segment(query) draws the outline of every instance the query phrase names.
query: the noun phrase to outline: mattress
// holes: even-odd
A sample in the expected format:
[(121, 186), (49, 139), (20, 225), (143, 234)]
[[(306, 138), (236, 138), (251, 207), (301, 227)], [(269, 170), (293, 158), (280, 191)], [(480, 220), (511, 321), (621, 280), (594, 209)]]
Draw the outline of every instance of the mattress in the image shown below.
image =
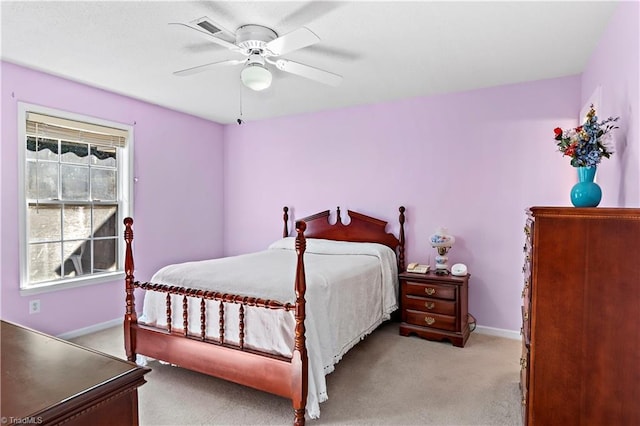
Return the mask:
[[(391, 248), (375, 243), (356, 243), (317, 239), (308, 239), (304, 256), (306, 283), (306, 341), (309, 363), (307, 413), (312, 419), (320, 416), (319, 404), (328, 398), (325, 375), (330, 373), (346, 352), (383, 322), (397, 309), (398, 282), (396, 256)], [(209, 290), (265, 299), (273, 299), (283, 303), (295, 303), (294, 289), (296, 266), (295, 238), (289, 237), (276, 241), (263, 251), (224, 258), (182, 263), (166, 266), (153, 275), (151, 282), (161, 284)], [(245, 329), (244, 343), (246, 347), (285, 356), (292, 355), (295, 324), (293, 312), (251, 307), (246, 307), (244, 319)], [(166, 294), (148, 291), (145, 294), (143, 313), (138, 321), (166, 328)], [(239, 304), (225, 304), (224, 342), (237, 344), (239, 340), (238, 332)], [(207, 337), (217, 339), (219, 335), (219, 302), (207, 301)], [(200, 300), (189, 298), (189, 333), (200, 336)], [(182, 296), (172, 296), (172, 328), (179, 331), (183, 329)]]

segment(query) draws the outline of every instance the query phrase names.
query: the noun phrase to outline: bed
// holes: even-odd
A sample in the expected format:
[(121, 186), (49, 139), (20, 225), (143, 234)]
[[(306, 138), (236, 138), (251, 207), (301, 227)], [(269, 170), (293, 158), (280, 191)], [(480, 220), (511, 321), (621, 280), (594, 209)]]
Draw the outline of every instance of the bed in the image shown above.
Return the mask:
[[(348, 210), (349, 223), (343, 223), (339, 207), (335, 224), (329, 222), (329, 209), (295, 222), (295, 238), (289, 235), (288, 207), (283, 207), (283, 237), (263, 251), (225, 258), (171, 265), (161, 269), (146, 283), (134, 279), (133, 234), (133, 219), (124, 219), (126, 308), (124, 322), (126, 356), (131, 361), (136, 361), (137, 356), (145, 356), (291, 399), (294, 410), (294, 425), (304, 425), (306, 412), (311, 419), (319, 417), (319, 403), (327, 398), (325, 377), (345, 353), (389, 317), (398, 304), (397, 272), (404, 269), (404, 207), (399, 208), (399, 238), (385, 231), (386, 221)], [(138, 318), (134, 295), (135, 288), (144, 290), (145, 300), (142, 315)]]

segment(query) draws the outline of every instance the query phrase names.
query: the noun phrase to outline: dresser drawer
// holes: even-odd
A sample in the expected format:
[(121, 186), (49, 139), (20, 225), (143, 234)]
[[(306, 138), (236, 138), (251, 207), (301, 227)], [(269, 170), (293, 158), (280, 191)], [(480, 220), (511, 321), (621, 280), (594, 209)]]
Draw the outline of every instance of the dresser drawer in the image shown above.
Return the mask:
[(523, 274), (524, 274), (525, 286), (526, 287), (531, 284), (532, 259), (533, 253), (532, 239), (532, 235), (534, 223), (530, 220), (528, 220), (525, 229), (525, 244), (523, 248), (524, 254), (524, 262), (522, 270)]
[(456, 288), (452, 286), (428, 283), (420, 283), (408, 281), (405, 286), (405, 290), (407, 295), (426, 297), (441, 299), (456, 300)]
[(523, 341), (526, 346), (530, 346), (530, 331), (531, 331), (529, 315), (529, 306), (521, 306), (522, 316), (522, 329)]
[(521, 296), (523, 300), (523, 304), (526, 306), (530, 306), (530, 279), (526, 278), (524, 284)]
[(432, 313), (428, 313), (406, 309), (406, 322), (410, 324), (426, 327), (435, 328), (445, 330), (456, 331), (456, 317), (454, 316), (444, 315)]
[(523, 335), (522, 344), (522, 350), (520, 360), (520, 388), (521, 392), (520, 397), (522, 421), (523, 426), (527, 426), (527, 409), (529, 389), (529, 380), (530, 360), (530, 354), (528, 345)]
[(456, 311), (456, 301), (448, 301), (437, 299), (412, 296), (406, 296), (406, 298), (403, 302), (403, 306), (407, 309), (418, 311), (430, 312), (447, 315), (455, 315)]
[(523, 426), (527, 426), (528, 425), (527, 412), (527, 403), (528, 405), (527, 398), (527, 392), (529, 391), (525, 391), (521, 396), (521, 408), (522, 424)]
[(522, 341), (522, 349), (520, 361), (521, 370), (520, 371), (520, 386), (523, 396), (525, 396), (528, 389), (528, 375), (530, 358), (529, 353), (529, 349), (525, 343), (524, 338)]

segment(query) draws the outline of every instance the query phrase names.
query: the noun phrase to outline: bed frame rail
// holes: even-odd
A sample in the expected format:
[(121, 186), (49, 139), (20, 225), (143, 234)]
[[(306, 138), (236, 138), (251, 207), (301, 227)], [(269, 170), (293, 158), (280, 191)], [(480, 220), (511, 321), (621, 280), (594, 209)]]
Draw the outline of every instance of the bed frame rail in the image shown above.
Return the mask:
[(182, 296), (182, 311), (183, 323), (182, 334), (187, 338), (189, 323), (189, 301), (200, 300), (200, 333), (199, 340), (203, 341), (207, 340), (206, 333), (207, 333), (206, 324), (207, 317), (206, 300), (219, 301), (218, 317), (219, 321), (219, 340), (215, 343), (225, 344), (224, 328), (225, 324), (225, 317), (224, 304), (239, 304), (239, 349), (244, 349), (244, 336), (245, 332), (244, 321), (244, 311), (246, 306), (256, 307), (276, 310), (295, 311), (295, 305), (290, 303), (284, 303), (274, 300), (210, 291), (143, 282), (136, 281), (132, 284), (137, 288), (147, 291), (154, 291), (166, 294), (166, 310), (167, 332), (172, 333), (173, 307), (171, 296)]

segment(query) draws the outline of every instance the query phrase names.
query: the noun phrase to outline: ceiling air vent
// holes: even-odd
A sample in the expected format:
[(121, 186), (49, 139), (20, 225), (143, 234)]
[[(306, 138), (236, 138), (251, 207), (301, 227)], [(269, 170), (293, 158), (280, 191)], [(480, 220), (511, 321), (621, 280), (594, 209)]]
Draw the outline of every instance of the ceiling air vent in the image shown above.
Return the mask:
[(194, 22), (196, 25), (200, 27), (214, 35), (224, 31), (222, 28), (220, 28), (211, 22), (208, 17), (203, 17)]

